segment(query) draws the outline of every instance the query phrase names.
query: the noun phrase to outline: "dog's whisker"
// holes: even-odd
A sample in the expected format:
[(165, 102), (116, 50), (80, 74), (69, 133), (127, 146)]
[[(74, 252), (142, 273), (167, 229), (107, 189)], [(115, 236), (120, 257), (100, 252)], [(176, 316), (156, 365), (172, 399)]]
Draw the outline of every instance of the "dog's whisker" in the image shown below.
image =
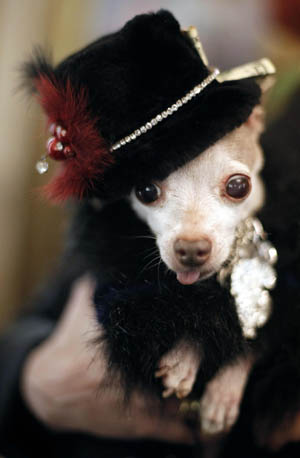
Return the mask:
[(155, 257), (151, 260), (150, 261), (148, 264), (146, 264), (147, 267), (151, 266), (152, 263), (155, 263), (160, 260), (160, 255), (159, 255)]
[(159, 254), (158, 256), (157, 256), (149, 261), (143, 268), (141, 272), (142, 273), (147, 270), (152, 269), (150, 268), (156, 267), (156, 263), (161, 259)]
[(155, 236), (149, 235), (137, 235), (135, 236), (124, 236), (121, 238), (132, 239), (148, 239), (155, 240), (156, 238)]
[(159, 255), (159, 253), (157, 249), (154, 250), (147, 254), (144, 258), (145, 259), (149, 258), (149, 257), (154, 255), (157, 254)]
[(156, 259), (154, 261), (153, 259), (153, 264), (152, 264), (147, 267), (147, 270), (154, 269), (159, 265), (160, 261), (161, 260)]
[(164, 275), (167, 276), (172, 273), (174, 273), (166, 264), (165, 266)]
[(161, 290), (160, 274), (160, 267), (162, 263), (162, 259), (160, 256), (160, 260), (158, 264), (157, 265), (157, 279), (159, 290), (160, 292)]
[(151, 245), (151, 246), (144, 249), (144, 251), (157, 250), (158, 250), (158, 246), (156, 245)]

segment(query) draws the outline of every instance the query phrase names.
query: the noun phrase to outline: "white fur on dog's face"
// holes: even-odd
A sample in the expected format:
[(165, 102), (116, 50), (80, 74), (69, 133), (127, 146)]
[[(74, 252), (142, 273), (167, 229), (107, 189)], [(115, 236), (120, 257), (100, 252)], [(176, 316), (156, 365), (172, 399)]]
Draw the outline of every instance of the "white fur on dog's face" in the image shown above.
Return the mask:
[[(161, 257), (167, 266), (173, 271), (177, 273), (178, 280), (185, 284), (189, 284), (209, 276), (218, 271), (229, 255), (234, 238), (236, 226), (245, 218), (256, 212), (261, 206), (263, 202), (263, 185), (258, 175), (263, 163), (262, 152), (258, 142), (258, 137), (261, 130), (250, 119), (240, 127), (224, 137), (193, 160), (168, 176), (164, 181), (155, 183), (161, 190), (161, 194), (158, 200), (148, 205), (140, 202), (133, 191), (130, 197), (131, 204), (136, 212), (149, 226), (156, 238)], [(207, 238), (211, 243), (211, 252), (206, 262), (197, 267), (185, 267), (177, 260), (174, 249), (174, 244), (178, 239), (192, 242)], [(252, 189), (244, 200), (235, 202), (229, 199), (223, 191), (228, 178), (233, 175), (246, 175), (251, 179)]]

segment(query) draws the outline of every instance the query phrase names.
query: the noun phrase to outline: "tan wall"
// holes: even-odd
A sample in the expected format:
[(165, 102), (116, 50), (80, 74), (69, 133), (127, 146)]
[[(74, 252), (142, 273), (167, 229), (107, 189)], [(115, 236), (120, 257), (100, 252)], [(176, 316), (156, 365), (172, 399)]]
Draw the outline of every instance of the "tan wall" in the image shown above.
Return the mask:
[(43, 116), (36, 103), (28, 98), (24, 92), (15, 91), (20, 83), (18, 69), (22, 61), (30, 56), (33, 48), (38, 44), (54, 50), (54, 59), (57, 60), (81, 46), (86, 41), (78, 24), (83, 26), (89, 1), (75, 0), (0, 0), (0, 211), (0, 326), (13, 315), (17, 307), (39, 279), (45, 274), (58, 251), (62, 224), (62, 210), (51, 207), (40, 199), (36, 190), (46, 179), (37, 175), (34, 169), (35, 160), (43, 153), (45, 140)]

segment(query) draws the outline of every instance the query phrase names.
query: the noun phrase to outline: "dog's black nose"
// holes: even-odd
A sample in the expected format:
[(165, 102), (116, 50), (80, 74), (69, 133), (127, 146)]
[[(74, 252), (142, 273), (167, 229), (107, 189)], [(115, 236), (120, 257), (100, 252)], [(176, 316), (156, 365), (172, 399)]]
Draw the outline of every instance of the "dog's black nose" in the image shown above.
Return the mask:
[(174, 249), (177, 260), (183, 265), (189, 267), (197, 267), (202, 265), (206, 262), (209, 257), (212, 248), (212, 244), (209, 239), (204, 238), (196, 241), (190, 241), (182, 239), (176, 240), (174, 244)]

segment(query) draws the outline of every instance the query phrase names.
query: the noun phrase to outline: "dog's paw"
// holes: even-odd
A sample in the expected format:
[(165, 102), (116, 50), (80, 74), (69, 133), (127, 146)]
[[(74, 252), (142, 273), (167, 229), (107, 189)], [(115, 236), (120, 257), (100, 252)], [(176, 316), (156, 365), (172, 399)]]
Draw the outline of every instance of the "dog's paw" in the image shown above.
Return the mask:
[(162, 394), (163, 397), (168, 397), (174, 394), (177, 398), (181, 399), (189, 395), (192, 390), (200, 364), (200, 354), (188, 343), (181, 341), (176, 347), (163, 356), (158, 366), (158, 369), (155, 373), (155, 377), (161, 378), (165, 389)]
[(234, 390), (227, 390), (226, 397), (224, 396), (224, 392), (217, 393), (214, 387), (208, 386), (200, 403), (200, 408), (201, 430), (204, 435), (210, 435), (228, 431), (235, 422), (239, 413), (239, 406), (240, 400), (236, 395)]
[(249, 372), (252, 366), (252, 362), (246, 358), (233, 365), (224, 368), (208, 383), (206, 387), (200, 403), (200, 410), (201, 432), (205, 435), (209, 435), (228, 432), (238, 418), (240, 405), (243, 394), (248, 377)]

